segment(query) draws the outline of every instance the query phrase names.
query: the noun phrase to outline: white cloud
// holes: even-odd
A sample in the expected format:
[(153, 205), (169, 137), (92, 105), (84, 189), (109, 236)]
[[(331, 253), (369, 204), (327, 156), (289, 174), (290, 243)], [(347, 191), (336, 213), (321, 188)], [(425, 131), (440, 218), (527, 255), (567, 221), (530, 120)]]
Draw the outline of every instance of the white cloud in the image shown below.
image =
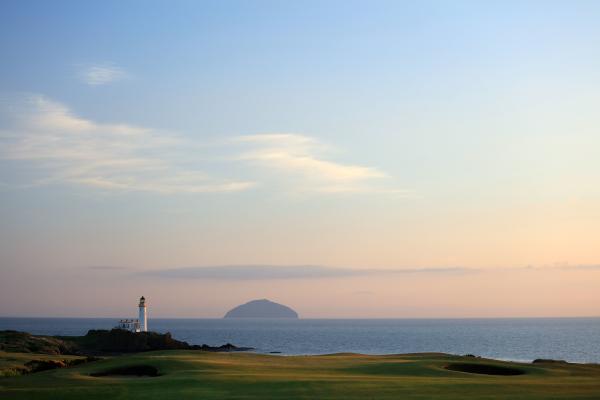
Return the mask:
[(177, 162), (183, 155), (188, 156), (191, 146), (180, 137), (151, 129), (125, 124), (102, 124), (73, 115), (65, 106), (41, 96), (32, 96), (21, 102), (19, 107), (13, 107), (12, 124), (0, 132), (0, 158), (31, 163), (38, 168), (42, 177), (37, 184), (64, 183), (84, 185), (109, 190), (129, 190), (170, 193), (228, 192), (244, 190), (253, 186), (255, 182), (222, 179), (209, 176), (196, 167), (182, 166)]
[(104, 85), (121, 79), (127, 76), (126, 72), (121, 68), (111, 63), (105, 63), (103, 64), (89, 65), (84, 67), (80, 72), (80, 76), (84, 83), (94, 86)]
[(297, 134), (259, 134), (237, 137), (235, 141), (248, 144), (251, 148), (240, 156), (240, 159), (251, 162), (270, 169), (300, 177), (302, 181), (301, 189), (305, 190), (332, 193), (337, 192), (375, 192), (390, 191), (386, 189), (376, 188), (369, 184), (373, 180), (388, 177), (385, 173), (375, 168), (358, 165), (339, 163), (325, 159), (325, 153), (331, 152), (331, 147), (327, 146), (313, 138)]

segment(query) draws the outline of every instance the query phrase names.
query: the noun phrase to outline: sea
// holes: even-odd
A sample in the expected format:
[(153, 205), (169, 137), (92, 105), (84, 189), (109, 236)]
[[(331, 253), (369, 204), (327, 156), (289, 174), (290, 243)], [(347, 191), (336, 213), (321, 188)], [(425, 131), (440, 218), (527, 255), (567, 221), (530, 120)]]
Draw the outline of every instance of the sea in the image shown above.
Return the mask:
[[(460, 355), (470, 354), (496, 359), (529, 362), (538, 358), (565, 360), (571, 362), (600, 363), (600, 318), (503, 318), (499, 319), (148, 319), (149, 330), (160, 332), (170, 332), (174, 338), (193, 344), (206, 344), (214, 346), (231, 343), (237, 346), (252, 347), (259, 353), (273, 353), (285, 355), (305, 355), (338, 353), (393, 354), (423, 352), (441, 352)], [(10, 329), (43, 335), (84, 335), (89, 329), (111, 329), (117, 321), (111, 318), (0, 318), (0, 330)]]

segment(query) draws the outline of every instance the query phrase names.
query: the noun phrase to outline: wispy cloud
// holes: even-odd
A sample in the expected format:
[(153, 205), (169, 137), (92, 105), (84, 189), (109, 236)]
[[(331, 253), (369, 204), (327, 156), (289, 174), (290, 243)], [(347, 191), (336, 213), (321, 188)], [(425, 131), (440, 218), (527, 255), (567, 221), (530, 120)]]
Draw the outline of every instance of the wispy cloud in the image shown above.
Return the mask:
[[(412, 192), (391, 189), (389, 176), (378, 168), (332, 161), (331, 156), (335, 149), (309, 136), (297, 134), (260, 134), (230, 137), (210, 144), (200, 143), (172, 133), (125, 123), (102, 123), (76, 115), (66, 106), (39, 94), (0, 103), (0, 113), (7, 117), (0, 120), (0, 159), (7, 159), (33, 166), (38, 175), (34, 182), (20, 183), (20, 187), (45, 184), (73, 184), (93, 187), (107, 191), (123, 191), (127, 190), (166, 193), (240, 192), (258, 185), (285, 192), (334, 193), (399, 193), (405, 196), (412, 196)], [(238, 177), (225, 176), (232, 173)]]
[(124, 78), (128, 75), (125, 70), (117, 66), (113, 63), (103, 63), (101, 64), (87, 65), (82, 67), (79, 73), (81, 80), (88, 85), (95, 86), (105, 85)]
[(326, 279), (348, 278), (352, 277), (397, 276), (424, 275), (451, 276), (479, 273), (515, 273), (531, 271), (538, 272), (562, 270), (577, 271), (600, 270), (600, 265), (536, 266), (496, 268), (450, 267), (395, 268), (386, 269), (378, 268), (359, 268), (333, 267), (314, 265), (223, 265), (221, 266), (207, 266), (159, 269), (134, 272), (134, 276), (142, 276), (166, 279), (195, 279), (225, 281), (281, 280)]
[(198, 279), (234, 281), (255, 280), (280, 280), (303, 279), (339, 278), (362, 276), (413, 274), (450, 274), (474, 272), (478, 270), (459, 267), (433, 268), (391, 269), (360, 269), (337, 267), (303, 265), (295, 266), (255, 265), (239, 265), (235, 266), (212, 266), (177, 268), (146, 271), (138, 273), (145, 276), (175, 279)]
[(123, 266), (119, 266), (101, 265), (94, 265), (92, 266), (86, 267), (91, 270), (104, 271), (121, 271), (126, 270), (129, 268)]
[(371, 186), (371, 181), (387, 177), (385, 173), (376, 168), (359, 165), (340, 163), (325, 159), (325, 154), (331, 152), (331, 148), (313, 138), (304, 135), (285, 133), (281, 134), (263, 134), (240, 136), (233, 140), (251, 147), (241, 154), (239, 158), (271, 170), (290, 175), (302, 179), (302, 184), (298, 186), (303, 190), (326, 192), (349, 192), (384, 191)]
[[(87, 269), (124, 273), (131, 278), (143, 277), (159, 279), (176, 280), (182, 280), (237, 281), (303, 280), (320, 279), (339, 279), (355, 277), (375, 277), (414, 276), (464, 276), (474, 274), (497, 274), (542, 273), (564, 271), (580, 272), (600, 270), (600, 265), (591, 264), (506, 267), (483, 268), (454, 266), (446, 267), (390, 268), (364, 268), (335, 267), (316, 265), (270, 265), (250, 264), (248, 265), (225, 265), (167, 268), (143, 270), (121, 266), (91, 266)], [(371, 294), (361, 292), (355, 294)]]
[(126, 124), (104, 124), (76, 116), (65, 106), (37, 94), (12, 105), (10, 115), (12, 120), (8, 127), (0, 130), (0, 158), (32, 163), (39, 171), (41, 177), (36, 184), (63, 183), (85, 185), (107, 190), (128, 190), (169, 193), (229, 192), (244, 190), (253, 186), (255, 182), (210, 177), (197, 166), (183, 165), (179, 160), (188, 156), (193, 145), (176, 135), (147, 128)]
[(559, 263), (549, 265), (541, 266), (531, 266), (523, 267), (524, 269), (541, 270), (557, 269), (558, 270), (600, 270), (600, 264), (579, 264)]

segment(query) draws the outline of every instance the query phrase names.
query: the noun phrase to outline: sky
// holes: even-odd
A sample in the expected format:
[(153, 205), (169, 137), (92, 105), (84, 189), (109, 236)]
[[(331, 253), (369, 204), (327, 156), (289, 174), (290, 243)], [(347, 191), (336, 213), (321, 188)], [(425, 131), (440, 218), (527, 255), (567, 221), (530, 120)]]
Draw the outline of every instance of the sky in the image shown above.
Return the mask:
[(303, 318), (419, 318), (599, 316), (600, 295), (600, 112), (600, 3), (593, 1), (403, 1), (104, 1), (100, 2), (7, 0), (0, 3), (0, 316), (126, 317), (135, 315), (138, 297), (147, 297), (150, 317), (220, 317), (230, 308), (253, 299), (267, 298), (293, 307)]

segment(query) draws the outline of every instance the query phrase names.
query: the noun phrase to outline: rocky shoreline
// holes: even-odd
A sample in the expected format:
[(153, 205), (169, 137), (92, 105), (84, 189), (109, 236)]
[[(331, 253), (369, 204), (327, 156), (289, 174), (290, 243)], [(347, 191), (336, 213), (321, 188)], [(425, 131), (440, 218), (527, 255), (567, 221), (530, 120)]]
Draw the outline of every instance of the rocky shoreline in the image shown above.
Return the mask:
[(186, 342), (172, 338), (171, 333), (143, 332), (136, 333), (119, 329), (110, 330), (91, 330), (84, 336), (54, 336), (34, 335), (24, 332), (6, 330), (0, 332), (0, 351), (20, 353), (33, 353), (53, 355), (106, 356), (158, 350), (193, 350), (218, 352), (250, 351), (254, 348), (246, 347), (239, 347), (229, 343), (220, 346), (198, 345), (191, 345)]

